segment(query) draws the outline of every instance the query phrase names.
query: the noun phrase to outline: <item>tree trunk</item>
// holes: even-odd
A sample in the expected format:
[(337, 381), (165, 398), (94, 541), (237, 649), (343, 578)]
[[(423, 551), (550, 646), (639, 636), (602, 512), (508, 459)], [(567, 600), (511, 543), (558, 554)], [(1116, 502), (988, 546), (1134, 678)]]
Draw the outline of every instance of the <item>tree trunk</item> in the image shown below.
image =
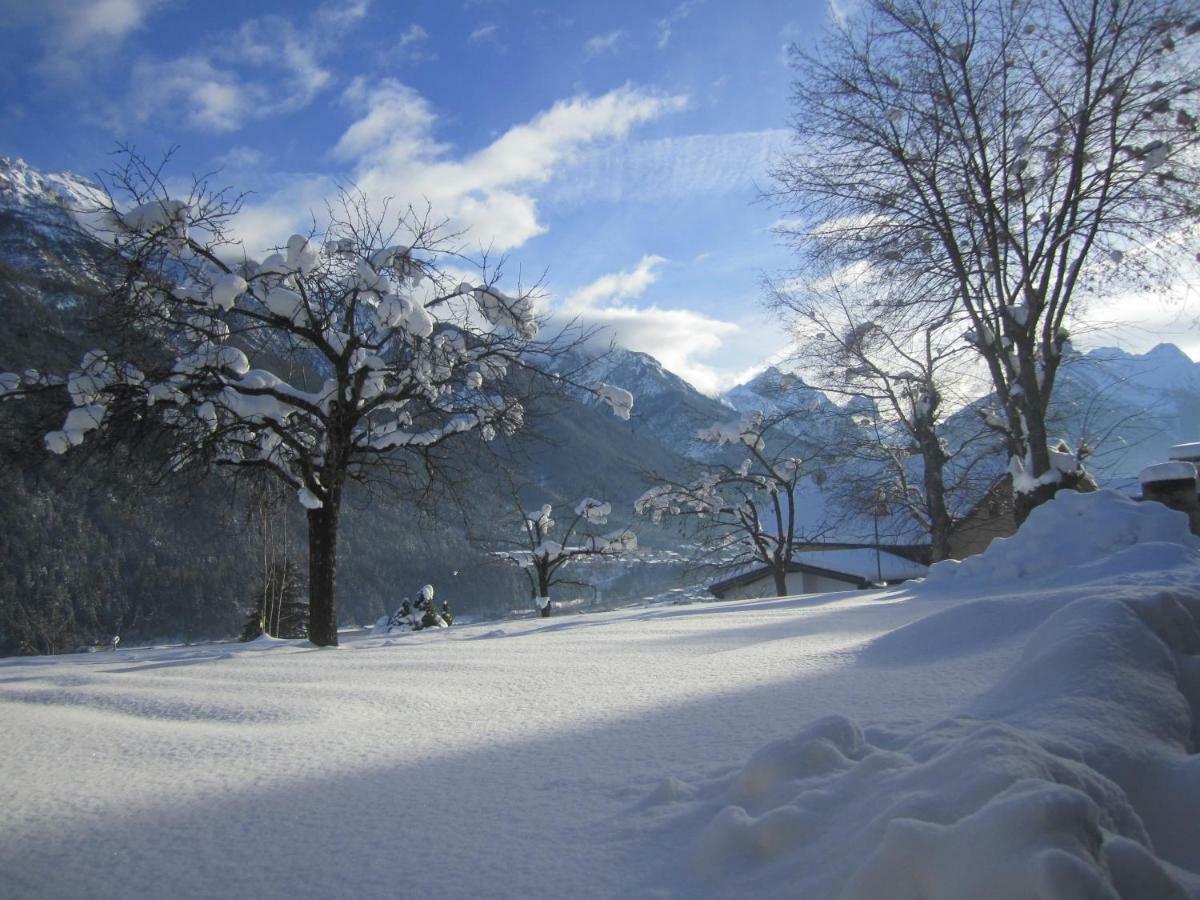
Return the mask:
[(538, 600), (540, 611), (542, 617), (548, 617), (551, 615), (550, 592), (550, 572), (539, 568), (538, 575)]
[(945, 500), (944, 468), (947, 458), (933, 429), (923, 429), (917, 434), (922, 455), (924, 491), (929, 519), (931, 546), (931, 561), (936, 562), (948, 559), (950, 551), (951, 518)]
[(324, 506), (307, 512), (309, 547), (309, 640), (319, 646), (334, 646), (338, 645), (335, 588), (337, 556), (337, 536), (340, 498), (331, 497)]
[[(1028, 465), (1026, 473), (1035, 480), (1051, 471), (1051, 465), (1044, 418), (1026, 410), (1024, 417), (1025, 432), (1022, 436), (1026, 447), (1025, 459)], [(1019, 529), (1034, 508), (1052, 499), (1062, 486), (1060, 482), (1056, 481), (1046, 484), (1040, 484), (1031, 491), (1018, 493), (1014, 488), (1014, 519)]]
[(775, 585), (776, 596), (785, 596), (788, 592), (786, 581), (786, 565), (776, 565), (772, 567), (772, 573)]

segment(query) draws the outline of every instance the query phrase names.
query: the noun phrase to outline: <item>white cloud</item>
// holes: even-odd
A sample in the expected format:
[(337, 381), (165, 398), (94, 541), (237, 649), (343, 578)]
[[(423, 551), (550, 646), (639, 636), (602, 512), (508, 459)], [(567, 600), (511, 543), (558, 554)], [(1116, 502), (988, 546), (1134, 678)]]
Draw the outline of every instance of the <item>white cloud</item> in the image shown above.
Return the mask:
[(426, 100), (415, 90), (393, 79), (385, 79), (375, 86), (369, 86), (362, 77), (354, 80), (343, 95), (344, 102), (361, 113), (361, 117), (344, 132), (331, 152), (335, 157), (346, 160), (356, 160), (386, 152), (401, 158), (418, 158), (436, 153), (439, 149), (430, 139), (435, 117)]
[(1104, 346), (1117, 346), (1134, 353), (1144, 353), (1163, 341), (1173, 343), (1194, 359), (1200, 359), (1200, 322), (1195, 305), (1188, 302), (1197, 295), (1195, 284), (1182, 279), (1175, 291), (1158, 294), (1133, 290), (1111, 293), (1099, 298), (1091, 298), (1077, 305), (1078, 319), (1071, 324), (1072, 342), (1080, 349), (1085, 351)]
[(388, 56), (389, 60), (415, 65), (438, 59), (437, 53), (430, 47), (430, 35), (426, 29), (415, 23), (409, 26), (398, 38)]
[(537, 201), (532, 188), (549, 180), (559, 168), (573, 160), (583, 148), (594, 143), (624, 138), (633, 127), (684, 107), (686, 98), (657, 95), (625, 86), (598, 97), (576, 97), (558, 102), (526, 123), (513, 126), (487, 147), (457, 159), (432, 136), (436, 117), (428, 103), (415, 90), (389, 78), (371, 86), (357, 80), (346, 93), (346, 102), (361, 115), (343, 134), (332, 152), (337, 158), (353, 162), (353, 179), (368, 197), (392, 197), (419, 204), (427, 200), (437, 214), (471, 230), (471, 240), (503, 250), (514, 248), (546, 230), (537, 217)]
[(37, 69), (42, 76), (57, 81), (78, 78), (89, 64), (98, 58), (110, 56), (120, 47), (128, 36), (142, 27), (155, 9), (163, 5), (166, 0), (41, 0), (37, 4), (24, 0), (0, 0), (0, 20), (19, 25), (40, 25), (42, 29), (43, 58)]
[(586, 56), (593, 57), (608, 53), (617, 53), (625, 40), (627, 34), (622, 30), (616, 30), (605, 34), (595, 35), (584, 42), (583, 49)]
[(857, 14), (861, 6), (861, 0), (828, 0), (827, 12), (830, 19), (835, 25), (840, 26), (846, 25), (850, 17)]
[(205, 40), (206, 49), (175, 59), (141, 58), (131, 66), (132, 93), (110, 115), (117, 120), (131, 114), (140, 122), (161, 115), (182, 119), (190, 127), (219, 131), (235, 131), (247, 121), (266, 118), (304, 108), (333, 82), (333, 75), (321, 62), (337, 40), (364, 18), (369, 5), (364, 1), (346, 4), (327, 4), (317, 8), (303, 24), (275, 15), (246, 20), (237, 29)]
[(703, 359), (723, 349), (726, 339), (739, 331), (739, 324), (720, 320), (686, 309), (663, 309), (654, 306), (647, 308), (618, 307), (596, 310), (593, 315), (580, 318), (584, 323), (601, 325), (610, 330), (619, 345), (654, 356), (664, 367), (678, 375), (704, 394), (715, 395), (732, 386), (731, 375)]
[(315, 15), (317, 26), (324, 28), (332, 28), (340, 33), (346, 31), (364, 19), (369, 11), (370, 0), (342, 0), (342, 2), (332, 2), (324, 4), (318, 8)]
[(740, 192), (751, 198), (757, 196), (759, 186), (766, 182), (771, 165), (789, 145), (790, 133), (784, 128), (763, 131), (696, 135), (645, 140), (592, 148), (580, 154), (574, 164), (562, 169), (549, 187), (547, 195), (557, 203), (590, 203), (598, 199), (616, 202), (631, 200), (648, 201), (690, 196)]
[(268, 160), (267, 154), (257, 148), (241, 145), (236, 145), (217, 157), (214, 161), (219, 168), (235, 171), (255, 170), (261, 168)]
[[(514, 249), (547, 229), (537, 215), (538, 196), (550, 178), (592, 144), (622, 140), (636, 126), (685, 107), (687, 98), (647, 92), (627, 86), (597, 97), (580, 96), (561, 101), (524, 123), (513, 126), (493, 142), (473, 153), (455, 155), (454, 148), (435, 139), (437, 116), (429, 102), (413, 89), (391, 78), (372, 83), (359, 77), (344, 92), (342, 102), (357, 115), (330, 151), (331, 158), (346, 163), (350, 170), (341, 174), (376, 204), (389, 197), (394, 208), (410, 204), (421, 210), (428, 202), (434, 217), (448, 219), (454, 230), (467, 229), (466, 242), (503, 252)], [(253, 252), (259, 252), (293, 231), (307, 231), (314, 217), (324, 219), (324, 200), (337, 194), (335, 177), (299, 174), (274, 176), (245, 207), (236, 228)]]
[(618, 302), (639, 297), (659, 279), (658, 268), (669, 261), (663, 257), (655, 255), (645, 255), (633, 270), (604, 275), (569, 295), (563, 302), (564, 311), (570, 315), (586, 313), (601, 304)]
[(477, 43), (490, 42), (495, 43), (497, 40), (498, 26), (494, 24), (487, 24), (476, 29), (471, 32), (468, 38), (468, 43)]
[(69, 4), (73, 8), (72, 14), (62, 18), (62, 38), (67, 49), (80, 49), (95, 41), (120, 41), (130, 32), (140, 27), (149, 12), (156, 6), (160, 5), (161, 0), (85, 0), (85, 2)]
[(669, 261), (659, 256), (647, 255), (631, 270), (607, 274), (574, 291), (563, 300), (557, 312), (586, 326), (599, 326), (621, 346), (653, 355), (668, 369), (686, 380), (702, 392), (715, 394), (731, 386), (734, 373), (726, 367), (719, 367), (703, 359), (721, 352), (727, 341), (742, 331), (738, 323), (717, 319), (688, 309), (665, 309), (655, 305), (640, 307), (626, 303), (640, 297), (660, 279), (659, 269)]
[(674, 25), (688, 17), (700, 4), (703, 0), (685, 0), (675, 7), (665, 16), (656, 23), (658, 32), (657, 45), (659, 49), (666, 49), (671, 39)]

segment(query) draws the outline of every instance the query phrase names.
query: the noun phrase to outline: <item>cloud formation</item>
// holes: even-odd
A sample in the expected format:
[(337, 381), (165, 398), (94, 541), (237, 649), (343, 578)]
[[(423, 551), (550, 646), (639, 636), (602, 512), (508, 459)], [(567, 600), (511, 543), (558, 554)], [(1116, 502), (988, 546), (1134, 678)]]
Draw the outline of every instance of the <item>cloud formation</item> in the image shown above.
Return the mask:
[(426, 100), (413, 89), (391, 78), (372, 83), (360, 80), (353, 83), (343, 99), (360, 116), (345, 131), (331, 152), (338, 159), (352, 163), (352, 178), (368, 197), (388, 196), (422, 205), (427, 200), (438, 215), (449, 217), (457, 226), (470, 228), (473, 239), (501, 251), (516, 248), (546, 229), (537, 216), (536, 186), (544, 184), (589, 145), (625, 138), (634, 127), (686, 106), (686, 97), (662, 95), (626, 86), (597, 97), (579, 96), (559, 101), (524, 124), (515, 125), (480, 150), (455, 159), (451, 148), (435, 140), (436, 115)]
[(436, 60), (438, 56), (431, 46), (430, 35), (426, 29), (419, 25), (414, 23), (404, 30), (397, 39), (392, 49), (387, 55), (389, 60), (413, 65), (417, 65)]
[(25, 0), (0, 0), (0, 19), (15, 25), (42, 25), (43, 57), (38, 67), (39, 74), (53, 81), (68, 80), (79, 77), (87, 63), (99, 57), (109, 56), (119, 49), (129, 35), (142, 27), (153, 12), (164, 4), (165, 0), (43, 0), (35, 4)]
[(657, 22), (657, 45), (660, 50), (665, 48), (669, 45), (675, 25), (690, 16), (704, 0), (683, 0), (666, 15)]
[(605, 34), (596, 35), (585, 41), (583, 48), (585, 56), (594, 57), (606, 54), (616, 54), (627, 38), (626, 32), (622, 30), (616, 30)]
[(497, 42), (498, 26), (494, 24), (486, 24), (475, 29), (468, 35), (468, 42), (471, 43)]
[(614, 202), (633, 200), (643, 202), (705, 194), (710, 196), (730, 192), (744, 192), (751, 196), (757, 195), (757, 186), (766, 181), (770, 167), (789, 146), (791, 135), (786, 129), (769, 129), (764, 131), (693, 135), (643, 140), (593, 147), (578, 155), (571, 165), (562, 169), (547, 190), (547, 197), (557, 203), (590, 203), (598, 199)]
[(727, 375), (702, 359), (721, 350), (728, 340), (738, 334), (741, 329), (739, 324), (718, 319), (688, 309), (665, 309), (657, 306), (639, 307), (627, 302), (638, 298), (659, 281), (660, 269), (669, 262), (660, 256), (647, 255), (631, 270), (606, 274), (573, 292), (562, 301), (557, 313), (586, 325), (599, 326), (621, 346), (653, 355), (668, 369), (686, 380), (699, 390), (714, 395), (731, 385)]
[(131, 66), (132, 93), (111, 116), (121, 118), (131, 109), (139, 122), (158, 116), (178, 117), (193, 128), (225, 132), (235, 131), (249, 120), (266, 118), (304, 108), (333, 83), (334, 77), (322, 61), (338, 39), (361, 22), (368, 10), (367, 0), (350, 3), (328, 3), (317, 8), (303, 23), (275, 15), (246, 20), (236, 29), (212, 39), (205, 50), (174, 59), (141, 58)]

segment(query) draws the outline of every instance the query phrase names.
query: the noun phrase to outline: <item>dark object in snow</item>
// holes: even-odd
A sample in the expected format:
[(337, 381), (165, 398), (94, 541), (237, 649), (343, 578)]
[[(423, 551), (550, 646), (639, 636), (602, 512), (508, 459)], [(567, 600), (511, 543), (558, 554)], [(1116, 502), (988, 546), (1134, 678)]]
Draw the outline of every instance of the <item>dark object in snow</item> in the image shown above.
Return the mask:
[(401, 606), (390, 616), (387, 622), (388, 629), (407, 626), (412, 624), (412, 609), (409, 601), (406, 597), (402, 602)]
[(448, 601), (443, 601), (441, 608), (441, 616), (447, 626), (453, 625), (453, 616), (448, 605)]

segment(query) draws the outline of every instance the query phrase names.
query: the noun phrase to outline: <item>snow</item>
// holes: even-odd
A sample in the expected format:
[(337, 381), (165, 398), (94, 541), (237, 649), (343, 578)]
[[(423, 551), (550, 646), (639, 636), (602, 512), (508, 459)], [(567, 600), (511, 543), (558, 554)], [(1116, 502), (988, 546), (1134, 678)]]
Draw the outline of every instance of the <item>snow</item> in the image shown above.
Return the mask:
[(143, 233), (169, 228), (186, 237), (187, 217), (192, 210), (186, 201), (179, 200), (163, 199), (144, 203), (121, 215), (121, 223), (131, 231)]
[(1193, 463), (1185, 461), (1174, 461), (1150, 466), (1143, 469), (1140, 474), (1140, 481), (1142, 485), (1157, 482), (1180, 480), (1188, 480), (1195, 481), (1197, 477), (1196, 467)]
[(505, 294), (493, 286), (474, 288), (473, 295), (477, 307), (483, 316), (493, 325), (502, 326), (523, 337), (532, 337), (538, 332), (533, 301), (530, 296), (514, 297)]
[(323, 506), (323, 502), (307, 487), (301, 487), (298, 492), (298, 498), (301, 505), (308, 510), (318, 509)]
[(853, 575), (874, 581), (882, 571), (882, 580), (893, 581), (924, 577), (928, 571), (927, 567), (895, 554), (866, 548), (851, 548), (819, 551), (801, 551), (793, 554), (793, 561)]
[(633, 394), (622, 388), (598, 382), (592, 388), (598, 398), (609, 406), (616, 417), (625, 420), (629, 420), (634, 402)]
[(394, 635), (344, 634), (339, 653), (286, 641), (147, 649), (0, 661), (0, 834), (0, 873), (11, 896), (505, 897), (1074, 898), (1200, 897), (1200, 839), (1193, 824), (1200, 784), (1196, 741), (1200, 728), (1200, 546), (1178, 512), (1102, 492), (1064, 495), (1035, 511), (1022, 531), (969, 563), (935, 566), (929, 580), (897, 589), (508, 620)]
[(1168, 459), (1190, 461), (1200, 460), (1200, 442), (1189, 442), (1175, 445), (1169, 448), (1168, 455)]
[(994, 539), (986, 553), (960, 561), (946, 560), (930, 567), (928, 581), (933, 584), (949, 581), (974, 580), (1010, 582), (1014, 580), (1042, 577), (1067, 569), (1085, 568), (1100, 559), (1108, 558), (1119, 566), (1124, 560), (1132, 563), (1141, 555), (1162, 543), (1200, 549), (1200, 540), (1190, 534), (1186, 515), (1170, 510), (1158, 503), (1138, 503), (1115, 491), (1105, 490), (1089, 494), (1062, 490), (1053, 502), (1036, 508), (1015, 536)]
[(314, 269), (320, 260), (320, 253), (319, 248), (305, 237), (294, 233), (288, 240), (286, 245), (287, 251), (286, 262), (288, 269), (297, 270), (306, 275)]
[(606, 524), (612, 509), (612, 504), (589, 497), (581, 500), (575, 508), (575, 514), (582, 517), (588, 522), (594, 524)]
[(275, 315), (291, 321), (297, 321), (305, 317), (305, 307), (302, 297), (296, 292), (278, 285), (270, 290), (263, 301), (265, 306)]

